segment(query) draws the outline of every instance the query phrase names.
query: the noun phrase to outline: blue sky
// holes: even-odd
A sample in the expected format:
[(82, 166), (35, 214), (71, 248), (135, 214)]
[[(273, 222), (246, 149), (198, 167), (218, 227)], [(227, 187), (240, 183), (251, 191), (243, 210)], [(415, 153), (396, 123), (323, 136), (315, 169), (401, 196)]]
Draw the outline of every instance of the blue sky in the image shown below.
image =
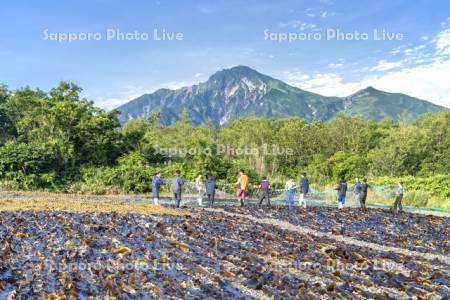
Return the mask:
[[(204, 81), (217, 70), (238, 65), (245, 65), (301, 88), (327, 95), (345, 96), (369, 85), (391, 92), (401, 92), (450, 107), (450, 1), (402, 0), (377, 1), (335, 0), (307, 1), (236, 1), (232, 0), (204, 1), (120, 1), (116, 0), (30, 1), (17, 0), (3, 3), (0, 13), (0, 81), (13, 89), (27, 85), (48, 90), (62, 80), (75, 82), (84, 89), (83, 95), (108, 110), (142, 94), (164, 87), (175, 88)], [(123, 33), (137, 31), (145, 40), (117, 40), (115, 36), (107, 40), (107, 29), (116, 29)], [(155, 28), (160, 38), (163, 30), (184, 35), (180, 40), (154, 40)], [(78, 38), (74, 41), (54, 39), (69, 33)], [(86, 33), (101, 35), (98, 39), (80, 40)], [(298, 38), (294, 41), (281, 41), (281, 36), (289, 34)], [(338, 32), (347, 35), (339, 40), (331, 35)], [(394, 40), (379, 35), (384, 30)], [(377, 36), (380, 40), (375, 39), (374, 30), (379, 30)]]

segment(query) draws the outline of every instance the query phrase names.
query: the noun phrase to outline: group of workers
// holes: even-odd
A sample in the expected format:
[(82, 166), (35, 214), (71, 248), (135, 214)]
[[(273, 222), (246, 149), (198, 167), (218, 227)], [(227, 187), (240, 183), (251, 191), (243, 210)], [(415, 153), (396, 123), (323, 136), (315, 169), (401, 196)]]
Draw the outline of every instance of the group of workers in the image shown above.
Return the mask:
[[(199, 175), (196, 179), (195, 186), (198, 193), (198, 201), (200, 206), (203, 205), (202, 200), (205, 195), (211, 208), (214, 204), (215, 194), (218, 187), (214, 177), (209, 175), (205, 183), (203, 180), (203, 176)], [(236, 188), (236, 197), (241, 206), (244, 206), (246, 196), (249, 185), (249, 178), (243, 169), (240, 169), (237, 181), (234, 185)], [(362, 209), (366, 211), (366, 203), (369, 186), (365, 177), (361, 182), (358, 178), (352, 188), (354, 195), (355, 203), (359, 202)], [(172, 183), (173, 197), (176, 207), (180, 207), (183, 187), (186, 181), (181, 175), (180, 170), (176, 170)], [(260, 192), (258, 202), (260, 207), (265, 200), (267, 206), (270, 206), (270, 197), (271, 185), (265, 175), (258, 186)], [(299, 185), (299, 206), (306, 208), (306, 202), (308, 194), (310, 190), (309, 183), (306, 173), (302, 173)], [(290, 177), (285, 185), (284, 190), (286, 192), (285, 205), (290, 206), (294, 205), (297, 188), (296, 182), (294, 178)], [(341, 179), (335, 189), (337, 192), (337, 204), (339, 209), (343, 208), (346, 202), (348, 187), (345, 177)], [(157, 173), (153, 178), (152, 183), (152, 193), (155, 204), (158, 204), (160, 191), (163, 184), (161, 173)], [(402, 205), (403, 193), (403, 183), (399, 182), (396, 189), (396, 195), (393, 209), (397, 212), (403, 210)]]

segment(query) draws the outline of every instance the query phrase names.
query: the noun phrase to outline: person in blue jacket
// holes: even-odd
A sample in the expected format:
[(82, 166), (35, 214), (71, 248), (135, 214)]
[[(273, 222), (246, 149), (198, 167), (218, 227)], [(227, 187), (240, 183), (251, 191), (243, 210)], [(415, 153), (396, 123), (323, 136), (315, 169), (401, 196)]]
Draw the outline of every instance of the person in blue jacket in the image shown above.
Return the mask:
[(159, 172), (157, 173), (156, 173), (152, 180), (152, 193), (154, 204), (159, 204), (159, 196), (161, 187), (163, 184), (163, 180), (160, 172)]
[(297, 189), (294, 178), (292, 177), (286, 182), (285, 186), (285, 190), (287, 191), (285, 202), (286, 206), (290, 206), (294, 205), (294, 197)]
[(184, 178), (181, 175), (181, 174), (180, 170), (176, 170), (175, 175), (173, 179), (173, 189), (174, 201), (177, 208), (180, 208), (182, 189), (185, 182)]
[(344, 207), (346, 199), (347, 187), (347, 183), (345, 179), (345, 178), (342, 177), (336, 189), (338, 192), (337, 203), (338, 201), (338, 208), (340, 209)]
[(304, 173), (301, 175), (300, 186), (300, 192), (299, 201), (299, 205), (303, 206), (303, 208), (306, 208), (306, 197), (309, 191), (309, 181), (306, 175), (306, 173)]
[(354, 205), (356, 206), (358, 202), (361, 199), (360, 196), (362, 184), (358, 177), (357, 179), (356, 177), (355, 183), (352, 188), (354, 197)]

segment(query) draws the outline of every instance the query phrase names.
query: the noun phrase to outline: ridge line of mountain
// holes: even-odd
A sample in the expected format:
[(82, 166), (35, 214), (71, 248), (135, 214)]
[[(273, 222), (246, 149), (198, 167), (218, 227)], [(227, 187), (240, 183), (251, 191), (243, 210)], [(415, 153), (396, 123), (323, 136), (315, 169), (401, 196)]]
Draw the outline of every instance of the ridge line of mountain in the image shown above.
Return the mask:
[(210, 76), (208, 80), (200, 83), (175, 89), (161, 88), (152, 93), (145, 94), (118, 107), (121, 112), (120, 119), (122, 125), (133, 118), (144, 118), (155, 112), (159, 112), (162, 124), (171, 124), (179, 119), (182, 111), (187, 110), (193, 124), (202, 124), (208, 119), (212, 120), (215, 125), (222, 125), (234, 119), (247, 116), (273, 117), (278, 118), (299, 116), (308, 121), (313, 119), (328, 120), (340, 112), (344, 112), (350, 115), (359, 115), (372, 119), (379, 120), (386, 117), (404, 121), (413, 120), (423, 113), (439, 111), (445, 108), (424, 100), (401, 93), (391, 93), (379, 90), (371, 86), (360, 90), (346, 97), (326, 96), (304, 90), (259, 72), (247, 66), (237, 66), (232, 68), (220, 70)]

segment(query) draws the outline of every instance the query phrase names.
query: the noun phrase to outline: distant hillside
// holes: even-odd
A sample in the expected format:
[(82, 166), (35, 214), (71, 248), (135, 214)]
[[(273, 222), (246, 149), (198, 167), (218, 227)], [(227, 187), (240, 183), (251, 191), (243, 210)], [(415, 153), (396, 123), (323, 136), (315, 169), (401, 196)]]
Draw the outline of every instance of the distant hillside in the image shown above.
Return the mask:
[(368, 87), (353, 94), (343, 99), (344, 107), (345, 112), (352, 115), (360, 115), (368, 118), (380, 120), (386, 117), (389, 117), (395, 120), (413, 120), (423, 113), (434, 112), (444, 109), (443, 107), (431, 103), (427, 101), (416, 98), (400, 93), (390, 93), (378, 90), (372, 87)]
[(260, 73), (246, 66), (239, 66), (216, 72), (205, 82), (175, 90), (165, 89), (158, 90), (151, 94), (145, 94), (117, 108), (121, 111), (120, 120), (122, 124), (131, 119), (149, 116), (153, 112), (160, 112), (162, 124), (169, 124), (178, 120), (182, 111), (186, 109), (189, 113), (191, 120), (194, 124), (201, 124), (210, 118), (215, 125), (222, 125), (233, 119), (246, 116), (259, 116), (280, 118), (285, 117), (299, 116), (307, 120), (319, 119), (324, 120), (330, 119), (339, 112), (344, 112), (354, 115), (358, 115), (377, 120), (388, 116), (396, 120), (411, 120), (424, 113), (438, 111), (444, 108), (426, 101), (402, 94), (388, 93), (369, 87), (347, 97), (328, 97), (306, 91), (289, 85), (281, 81)]

